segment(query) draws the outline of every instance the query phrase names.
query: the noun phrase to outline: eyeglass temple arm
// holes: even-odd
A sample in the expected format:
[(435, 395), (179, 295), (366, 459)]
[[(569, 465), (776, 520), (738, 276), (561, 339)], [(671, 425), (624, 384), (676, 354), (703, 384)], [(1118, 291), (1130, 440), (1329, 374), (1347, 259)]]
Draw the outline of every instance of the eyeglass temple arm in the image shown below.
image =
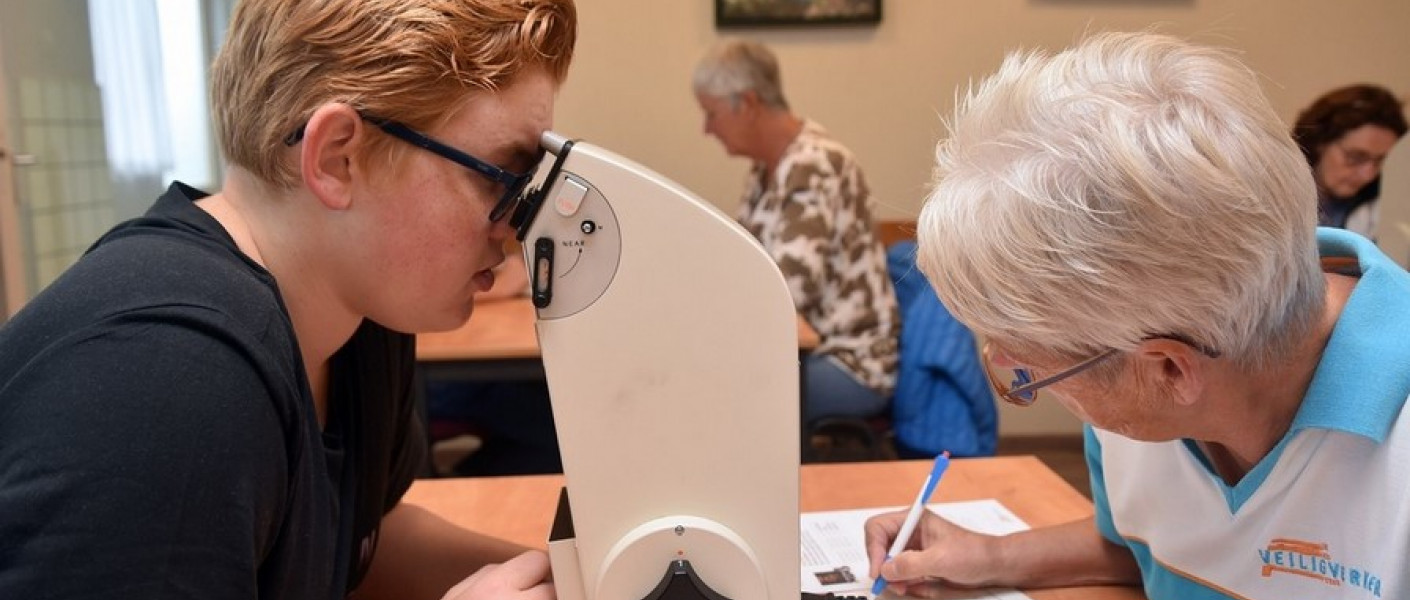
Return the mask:
[(1051, 376), (1012, 388), (1008, 391), (1008, 395), (1017, 395), (1048, 386), (1059, 382), (1089, 368), (1090, 366), (1107, 358), (1118, 352), (1114, 347), (1106, 351), (1093, 356)]

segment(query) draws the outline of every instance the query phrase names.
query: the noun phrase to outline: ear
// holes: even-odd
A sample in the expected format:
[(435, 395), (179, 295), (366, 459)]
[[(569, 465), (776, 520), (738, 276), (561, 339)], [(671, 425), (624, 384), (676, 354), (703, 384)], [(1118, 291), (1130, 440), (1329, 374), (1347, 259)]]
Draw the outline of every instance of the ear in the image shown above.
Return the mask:
[(750, 112), (755, 111), (761, 106), (761, 102), (757, 92), (753, 90), (746, 90), (739, 93), (739, 107), (738, 112)]
[(333, 210), (343, 210), (351, 206), (356, 172), (354, 159), (366, 133), (365, 123), (354, 109), (344, 104), (330, 103), (317, 108), (306, 124), (300, 151), (301, 162), (300, 167), (303, 182), (313, 195), (326, 207)]
[(1169, 339), (1157, 338), (1143, 341), (1137, 349), (1136, 353), (1143, 376), (1150, 381), (1159, 382), (1174, 391), (1174, 401), (1183, 406), (1190, 406), (1196, 403), (1204, 394), (1207, 378), (1205, 357), (1196, 349), (1184, 343)]

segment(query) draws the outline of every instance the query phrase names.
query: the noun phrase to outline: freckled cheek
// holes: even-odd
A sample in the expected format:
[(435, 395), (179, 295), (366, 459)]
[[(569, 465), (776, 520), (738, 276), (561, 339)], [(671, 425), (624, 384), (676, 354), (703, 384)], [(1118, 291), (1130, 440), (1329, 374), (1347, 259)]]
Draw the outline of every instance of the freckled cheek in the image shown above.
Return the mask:
[(426, 228), (414, 243), (412, 253), (421, 263), (420, 268), (469, 268), (461, 266), (457, 263), (466, 262), (464, 256), (473, 233), (467, 227), (459, 227), (451, 223), (444, 222), (437, 225)]
[(419, 232), (419, 240), (425, 245), (444, 248), (465, 243), (466, 239), (474, 235), (482, 233), (477, 231), (474, 225), (478, 220), (488, 218), (474, 209), (479, 199), (459, 190), (451, 191), (445, 186), (436, 186), (437, 192), (428, 192), (417, 200), (421, 205), (417, 215), (418, 224), (413, 228)]
[(382, 254), (379, 260), (389, 268), (407, 274), (444, 268), (448, 260), (452, 258), (456, 249), (453, 242), (458, 236), (454, 226), (443, 218), (438, 218), (432, 213), (408, 211), (395, 215), (389, 215), (379, 225), (378, 235), (383, 240), (376, 244)]

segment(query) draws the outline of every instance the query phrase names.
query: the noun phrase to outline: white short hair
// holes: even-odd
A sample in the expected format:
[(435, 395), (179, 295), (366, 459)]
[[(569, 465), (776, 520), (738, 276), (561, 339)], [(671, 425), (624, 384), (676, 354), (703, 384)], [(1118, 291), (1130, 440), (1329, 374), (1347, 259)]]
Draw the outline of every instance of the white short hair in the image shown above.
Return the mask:
[(767, 46), (757, 42), (746, 40), (726, 40), (716, 45), (699, 60), (695, 69), (692, 82), (694, 92), (710, 97), (730, 99), (732, 106), (736, 106), (740, 95), (751, 90), (765, 106), (776, 109), (789, 109), (788, 104), (782, 89), (781, 74), (777, 58)]
[(980, 336), (1078, 357), (1103, 348), (1131, 349), (1146, 337), (1176, 335), (1256, 368), (1278, 359), (1321, 316), (1324, 288), (1317, 252), (1315, 187), (1305, 159), (1262, 93), (1255, 74), (1224, 51), (1153, 33), (1099, 33), (1057, 55), (1023, 51), (1009, 55), (998, 72), (967, 93), (949, 126), (950, 136), (938, 145), (934, 184), (918, 222), (919, 263), (948, 307)]

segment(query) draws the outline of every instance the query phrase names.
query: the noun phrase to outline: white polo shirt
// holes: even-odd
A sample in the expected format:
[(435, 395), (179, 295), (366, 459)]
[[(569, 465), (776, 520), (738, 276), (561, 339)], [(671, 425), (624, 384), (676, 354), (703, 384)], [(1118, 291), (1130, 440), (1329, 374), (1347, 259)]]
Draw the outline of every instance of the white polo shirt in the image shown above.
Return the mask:
[(1153, 600), (1248, 599), (1369, 599), (1410, 597), (1410, 411), (1401, 411), (1410, 393), (1410, 276), (1366, 239), (1340, 230), (1318, 229), (1321, 256), (1357, 257), (1361, 277), (1339, 318), (1291, 428), (1268, 454), (1234, 487), (1223, 483), (1190, 439), (1158, 443), (1136, 442), (1109, 432), (1087, 428), (1086, 439), (1098, 528), (1107, 539), (1130, 548), (1140, 565), (1147, 595)]

